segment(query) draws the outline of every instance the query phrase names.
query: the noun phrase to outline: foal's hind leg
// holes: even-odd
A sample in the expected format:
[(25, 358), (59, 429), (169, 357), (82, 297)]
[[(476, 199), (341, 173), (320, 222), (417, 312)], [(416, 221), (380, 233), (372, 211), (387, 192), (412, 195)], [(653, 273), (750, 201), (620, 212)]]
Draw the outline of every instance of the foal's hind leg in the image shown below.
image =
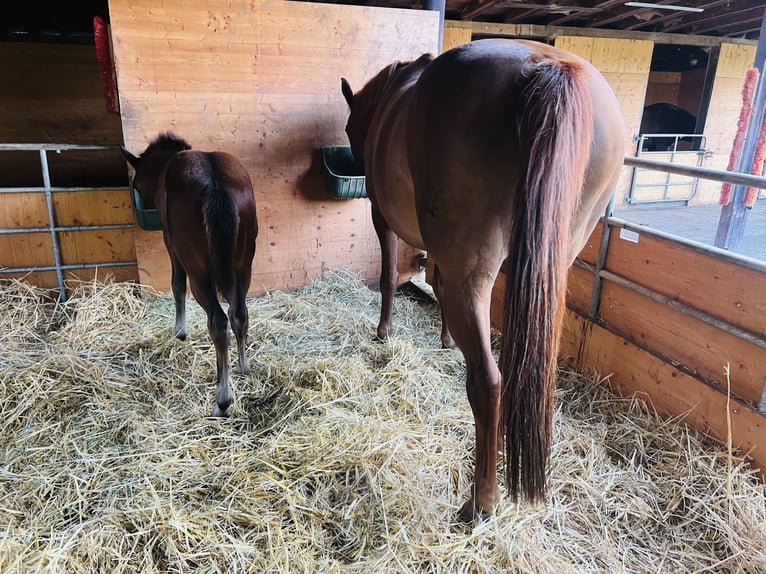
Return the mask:
[(372, 220), (381, 245), (382, 265), (380, 279), (380, 287), (382, 298), (380, 318), (377, 330), (377, 335), (380, 340), (386, 339), (391, 331), (391, 321), (394, 293), (398, 285), (399, 275), (397, 268), (397, 236), (390, 228), (373, 202), (372, 209)]
[(183, 342), (187, 336), (185, 307), (186, 299), (186, 294), (187, 276), (186, 272), (173, 255), (171, 255), (171, 264), (172, 270), (171, 281), (171, 285), (175, 303), (175, 336)]
[(216, 381), (216, 406), (211, 415), (215, 417), (225, 416), (229, 407), (233, 401), (229, 371), (228, 348), (229, 344), (228, 321), (225, 313), (218, 302), (217, 295), (211, 283), (207, 278), (200, 282), (192, 278), (190, 282), (193, 293), (197, 301), (204, 309), (208, 318), (208, 328), (216, 353), (217, 374)]
[(451, 279), (444, 282), (443, 307), (453, 336), (464, 355), (467, 369), (467, 393), (474, 416), (476, 439), (474, 484), (470, 496), (459, 512), (460, 519), (467, 522), (492, 512), (501, 498), (497, 480), (498, 433), (500, 421), (501, 375), (491, 352), (489, 310), (493, 280), (489, 278), (490, 274), (478, 274), (456, 280)]
[(250, 282), (250, 275), (248, 272), (247, 277), (238, 277), (236, 280), (236, 290), (234, 300), (230, 302), (228, 314), (231, 325), (236, 338), (238, 349), (238, 371), (243, 374), (247, 374), (250, 372), (248, 359), (246, 353), (247, 336), (249, 325), (249, 320), (248, 311), (246, 305), (246, 295)]
[(441, 338), (442, 347), (446, 349), (454, 349), (456, 345), (454, 340), (450, 333), (444, 311), (443, 306), (443, 280), (438, 265), (434, 265), (433, 285), (433, 289), (440, 306), (441, 310), (442, 327), (440, 340)]

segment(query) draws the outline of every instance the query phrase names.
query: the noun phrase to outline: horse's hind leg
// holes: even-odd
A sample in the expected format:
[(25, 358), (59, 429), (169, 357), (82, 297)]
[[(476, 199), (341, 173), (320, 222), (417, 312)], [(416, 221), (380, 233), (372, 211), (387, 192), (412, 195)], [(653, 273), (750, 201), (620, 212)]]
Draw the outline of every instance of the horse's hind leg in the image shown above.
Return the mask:
[(186, 272), (181, 265), (173, 255), (171, 255), (171, 264), (172, 270), (171, 281), (171, 285), (175, 303), (175, 336), (182, 341), (186, 339), (187, 333), (185, 307), (186, 299), (187, 277)]
[(242, 277), (238, 276), (236, 280), (236, 291), (234, 299), (230, 304), (228, 314), (231, 325), (237, 342), (238, 350), (238, 371), (243, 374), (247, 374), (250, 372), (249, 363), (246, 352), (247, 337), (249, 325), (249, 320), (248, 311), (246, 305), (246, 295), (250, 282), (250, 273), (248, 272), (246, 277)]
[(492, 512), (500, 499), (497, 475), (498, 430), (500, 421), (501, 375), (491, 352), (489, 310), (493, 280), (489, 279), (490, 274), (478, 274), (458, 280), (445, 280), (442, 303), (453, 337), (464, 355), (467, 369), (467, 394), (474, 415), (476, 440), (474, 485), (468, 501), (464, 504), (459, 513), (460, 520), (469, 522), (478, 517), (482, 517)]
[(390, 228), (373, 202), (372, 209), (372, 219), (381, 247), (382, 265), (380, 279), (380, 287), (382, 298), (380, 318), (377, 330), (377, 335), (380, 340), (386, 339), (391, 331), (391, 321), (394, 293), (398, 285), (399, 275), (397, 268), (397, 236)]
[(190, 282), (192, 290), (196, 300), (204, 309), (208, 318), (208, 328), (216, 353), (217, 376), (216, 381), (216, 406), (211, 414), (215, 417), (225, 416), (229, 407), (233, 401), (229, 371), (228, 349), (229, 345), (228, 318), (218, 302), (216, 291), (208, 279), (199, 282), (192, 278)]
[(443, 298), (443, 280), (438, 265), (434, 265), (433, 287), (436, 297), (439, 302), (441, 310), (442, 327), (440, 340), (441, 338), (442, 347), (446, 349), (454, 349), (456, 345), (454, 340), (450, 333), (444, 311), (442, 302)]

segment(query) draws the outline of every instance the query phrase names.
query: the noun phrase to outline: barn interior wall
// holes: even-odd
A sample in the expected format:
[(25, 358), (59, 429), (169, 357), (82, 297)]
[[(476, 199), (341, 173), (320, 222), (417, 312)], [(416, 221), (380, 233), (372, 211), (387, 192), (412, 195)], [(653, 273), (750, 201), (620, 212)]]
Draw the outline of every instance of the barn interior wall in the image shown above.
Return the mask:
[[(433, 12), (291, 2), (251, 2), (244, 0), (170, 0), (159, 6), (148, 0), (111, 0), (110, 14), (125, 146), (139, 154), (158, 133), (171, 129), (197, 149), (230, 151), (241, 160), (250, 173), (255, 189), (260, 227), (251, 293), (300, 286), (326, 268), (348, 266), (374, 281), (380, 270), (379, 248), (366, 200), (334, 200), (325, 193), (320, 167), (320, 146), (348, 144), (344, 131), (348, 110), (340, 91), (340, 77), (346, 77), (355, 91), (392, 61), (410, 59), (438, 48), (438, 15)], [(170, 272), (160, 233), (136, 230), (136, 246), (141, 282), (167, 290)], [(414, 250), (401, 246), (400, 271), (417, 273)]]
[[(47, 155), (52, 187), (101, 188), (98, 192), (55, 192), (54, 197), (54, 217), (58, 225), (94, 225), (131, 223), (133, 219), (124, 164), (116, 148), (122, 139), (120, 117), (107, 112), (95, 47), (84, 45), (17, 43), (0, 43), (0, 67), (3, 79), (0, 86), (0, 142), (16, 144), (71, 144), (116, 146), (112, 150), (52, 152)], [(132, 229), (103, 229), (96, 231), (69, 231), (59, 235), (62, 263), (76, 265), (135, 260), (135, 250)], [(0, 267), (29, 267), (55, 264), (50, 232), (41, 233), (0, 235)], [(37, 192), (0, 194), (0, 229), (44, 227), (50, 224), (44, 194)], [(0, 151), (0, 187), (42, 187), (43, 183), (40, 155), (38, 151)], [(137, 279), (136, 265), (99, 269), (93, 267), (65, 272), (65, 278), (88, 279), (110, 275), (120, 280)], [(1, 276), (23, 277), (29, 282), (45, 287), (57, 287), (57, 276), (52, 270)]]
[[(611, 228), (604, 265), (604, 274), (597, 290), (593, 270), (597, 264), (604, 226), (599, 223), (578, 259), (588, 266), (572, 266), (568, 281), (567, 311), (559, 356), (572, 362), (577, 370), (608, 376), (613, 390), (624, 396), (637, 395), (650, 401), (659, 412), (677, 418), (725, 443), (730, 431), (734, 447), (750, 454), (756, 468), (766, 469), (766, 405), (763, 401), (766, 372), (766, 304), (760, 294), (766, 289), (766, 273), (677, 243), (648, 232), (623, 236), (619, 228)], [(493, 292), (491, 316), (494, 327), (501, 328), (505, 276), (501, 272)], [(594, 315), (590, 313), (594, 291), (598, 302)], [(726, 419), (731, 419), (731, 432)]]
[[(565, 36), (558, 36), (555, 42), (556, 46), (579, 55), (593, 64), (604, 76), (610, 84), (616, 95), (621, 107), (625, 124), (626, 154), (632, 154), (635, 150), (634, 135), (638, 134), (649, 76), (653, 46), (653, 42), (644, 40)], [(621, 201), (630, 189), (632, 170), (624, 166), (617, 187), (617, 201)]]

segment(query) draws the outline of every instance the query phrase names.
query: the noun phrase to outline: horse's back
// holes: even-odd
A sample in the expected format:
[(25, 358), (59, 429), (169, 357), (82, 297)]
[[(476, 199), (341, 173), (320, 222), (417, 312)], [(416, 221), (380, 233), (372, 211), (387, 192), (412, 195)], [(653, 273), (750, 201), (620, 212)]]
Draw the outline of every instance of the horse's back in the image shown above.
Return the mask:
[(183, 260), (188, 272), (195, 268), (202, 269), (206, 267), (210, 247), (208, 233), (199, 233), (207, 228), (205, 212), (212, 196), (233, 207), (237, 223), (237, 252), (243, 254), (242, 260), (248, 267), (253, 257), (258, 229), (255, 201), (251, 182), (248, 172), (236, 157), (226, 152), (207, 152), (195, 150), (188, 150), (176, 154), (167, 164), (164, 180), (164, 208), (167, 213), (164, 217), (168, 246)]
[[(447, 231), (467, 237), (469, 250), (486, 249), (489, 243), (503, 249), (515, 207), (526, 173), (529, 141), (522, 141), (519, 136), (526, 118), (519, 116), (526, 95), (525, 90), (533, 70), (544, 65), (554, 66), (573, 76), (577, 75), (594, 112), (591, 118), (593, 134), (590, 149), (575, 151), (588, 157), (585, 183), (576, 216), (572, 221), (571, 238), (576, 255), (609, 199), (622, 160), (624, 140), (624, 125), (616, 98), (603, 76), (586, 60), (563, 50), (535, 42), (506, 40), (483, 40), (460, 46), (441, 55), (430, 64), (418, 81), (409, 117), (411, 121), (408, 142), (409, 163), (412, 170), (423, 238), (430, 252), (450, 242)], [(484, 233), (497, 235), (497, 241), (487, 241)]]

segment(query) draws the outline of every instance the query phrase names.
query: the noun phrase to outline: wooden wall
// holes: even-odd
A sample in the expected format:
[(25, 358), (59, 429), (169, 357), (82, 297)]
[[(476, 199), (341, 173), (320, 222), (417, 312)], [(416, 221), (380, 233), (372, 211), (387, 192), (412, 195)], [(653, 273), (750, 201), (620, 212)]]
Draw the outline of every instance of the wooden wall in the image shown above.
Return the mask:
[[(756, 468), (766, 469), (766, 405), (763, 398), (766, 379), (766, 300), (761, 296), (766, 290), (766, 267), (759, 271), (737, 264), (736, 257), (726, 260), (672, 241), (661, 235), (612, 227), (610, 234), (597, 312), (590, 316), (595, 280), (594, 271), (576, 266), (570, 269), (567, 313), (560, 351), (560, 357), (570, 359), (578, 370), (609, 376), (612, 388), (624, 396), (638, 395), (650, 401), (660, 413), (675, 417), (725, 443), (728, 435), (727, 412), (731, 419), (731, 436), (734, 447), (751, 456)], [(603, 228), (600, 223), (579, 258), (592, 268), (596, 266)], [(496, 327), (501, 326), (504, 278), (501, 274), (493, 294), (492, 320)], [(727, 389), (732, 397), (727, 404)]]
[[(651, 41), (627, 39), (581, 37), (570, 36), (558, 36), (555, 42), (556, 46), (579, 55), (593, 64), (604, 76), (610, 84), (618, 99), (623, 113), (626, 131), (625, 138), (627, 155), (636, 149), (632, 139), (639, 131), (650, 68), (653, 46)], [(621, 202), (630, 189), (632, 169), (624, 166), (617, 190), (617, 201)]]
[[(101, 187), (100, 191), (54, 192), (54, 212), (57, 224), (63, 226), (132, 223), (133, 219), (124, 164), (116, 148), (122, 138), (119, 116), (106, 112), (104, 95), (94, 46), (17, 43), (0, 43), (0, 70), (3, 78), (0, 87), (0, 143), (51, 143), (113, 145), (115, 149), (100, 151), (68, 151), (48, 154), (49, 170), (53, 187)], [(65, 278), (88, 279), (110, 275), (120, 280), (138, 279), (135, 265), (99, 269), (95, 264), (99, 263), (135, 260), (135, 249), (132, 229), (68, 231), (59, 234), (62, 264), (89, 265), (86, 269), (67, 271)], [(51, 233), (44, 233), (0, 235), (0, 267), (26, 267), (54, 265)], [(13, 229), (49, 226), (44, 193), (22, 193), (0, 194), (0, 229)], [(35, 151), (0, 151), (0, 188), (19, 187), (42, 187), (43, 180), (39, 153)], [(55, 271), (0, 275), (0, 277), (23, 276), (27, 281), (46, 287), (57, 287)]]
[[(137, 154), (160, 132), (171, 129), (197, 149), (227, 151), (239, 157), (251, 174), (256, 192), (260, 227), (251, 293), (300, 286), (326, 268), (348, 265), (373, 280), (379, 276), (379, 249), (366, 200), (335, 201), (325, 194), (320, 169), (320, 145), (348, 145), (344, 130), (348, 109), (339, 89), (341, 75), (357, 90), (387, 64), (437, 50), (438, 13), (426, 11), (384, 9), (297, 2), (252, 2), (245, 0), (170, 0), (159, 5), (149, 0), (112, 0), (109, 4), (125, 144)], [(136, 232), (136, 246), (141, 282), (163, 289), (169, 288), (169, 266), (159, 232)], [(402, 247), (401, 271), (416, 272), (414, 250)]]

